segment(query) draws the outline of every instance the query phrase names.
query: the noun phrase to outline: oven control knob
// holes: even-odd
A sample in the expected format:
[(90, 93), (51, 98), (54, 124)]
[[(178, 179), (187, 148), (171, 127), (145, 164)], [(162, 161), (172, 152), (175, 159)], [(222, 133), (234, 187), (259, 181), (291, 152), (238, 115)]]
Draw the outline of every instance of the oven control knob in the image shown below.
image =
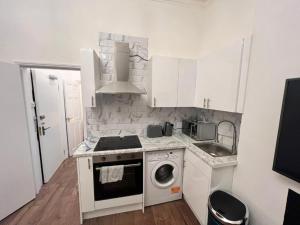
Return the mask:
[(119, 156), (118, 154), (117, 159), (120, 160), (121, 158), (120, 154)]
[(165, 155), (165, 158), (168, 158), (169, 156), (169, 154), (167, 152)]
[(106, 161), (106, 157), (102, 156), (104, 157), (101, 157), (102, 162), (103, 161)]

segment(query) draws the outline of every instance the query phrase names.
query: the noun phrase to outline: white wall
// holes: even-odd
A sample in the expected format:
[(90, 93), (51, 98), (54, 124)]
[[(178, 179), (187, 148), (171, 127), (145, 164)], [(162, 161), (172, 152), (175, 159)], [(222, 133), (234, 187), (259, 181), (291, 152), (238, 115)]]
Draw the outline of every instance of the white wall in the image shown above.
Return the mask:
[(201, 36), (199, 36), (199, 45), (200, 51), (199, 53), (201, 56), (206, 54), (217, 49), (219, 49), (229, 45), (235, 41), (247, 36), (252, 33), (253, 25), (253, 20), (255, 8), (255, 0), (210, 0), (208, 5), (201, 11), (200, 19), (202, 23), (200, 25), (201, 32)]
[(259, 0), (257, 6), (257, 10), (255, 18), (255, 25), (253, 45), (245, 110), (242, 120), (242, 124), (240, 134), (238, 161), (239, 162), (234, 179), (233, 191), (243, 197), (250, 206), (251, 220), (251, 224), (264, 225), (282, 225), (287, 195), (288, 188), (291, 188), (300, 194), (300, 184), (282, 176), (272, 171), (272, 167), (278, 128), (285, 81), (286, 78), (295, 77), (300, 77), (300, 30), (299, 26), (300, 16), (300, 2), (297, 0)]
[(235, 172), (233, 191), (244, 199), (250, 205), (251, 225), (282, 225), (288, 189), (291, 188), (300, 193), (300, 184), (282, 176), (272, 171), (272, 167), (284, 89), (285, 79), (289, 77), (300, 77), (300, 30), (299, 26), (300, 16), (300, 2), (296, 0), (283, 1), (279, 0), (248, 0), (244, 1), (234, 0), (212, 0), (202, 13), (203, 22), (202, 27), (202, 36), (200, 42), (201, 56), (208, 52), (226, 45), (235, 40), (253, 32), (253, 45), (250, 66), (245, 112), (242, 118), (238, 151), (238, 165)]
[(179, 5), (180, 4), (169, 4), (146, 0), (80, 0), (76, 1), (64, 0), (57, 0), (45, 1), (31, 0), (25, 1), (11, 0), (9, 1), (0, 1), (0, 25), (1, 29), (0, 42), (0, 61), (8, 61), (13, 60), (35, 62), (45, 62), (63, 64), (79, 64), (79, 49), (82, 47), (89, 47), (97, 49), (98, 43), (98, 35), (99, 31), (118, 33), (149, 38), (149, 46), (151, 54), (157, 54), (187, 57), (195, 57), (198, 53), (199, 32), (198, 27), (199, 22), (198, 18), (200, 7)]

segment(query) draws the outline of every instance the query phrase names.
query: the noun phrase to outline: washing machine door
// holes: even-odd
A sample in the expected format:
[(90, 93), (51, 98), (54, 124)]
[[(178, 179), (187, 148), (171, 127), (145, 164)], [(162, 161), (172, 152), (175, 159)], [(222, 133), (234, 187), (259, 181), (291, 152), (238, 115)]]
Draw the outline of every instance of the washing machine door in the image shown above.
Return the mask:
[(176, 181), (178, 177), (178, 167), (174, 162), (170, 161), (163, 161), (159, 163), (153, 168), (151, 175), (151, 180), (154, 186), (161, 188), (167, 188), (173, 185)]

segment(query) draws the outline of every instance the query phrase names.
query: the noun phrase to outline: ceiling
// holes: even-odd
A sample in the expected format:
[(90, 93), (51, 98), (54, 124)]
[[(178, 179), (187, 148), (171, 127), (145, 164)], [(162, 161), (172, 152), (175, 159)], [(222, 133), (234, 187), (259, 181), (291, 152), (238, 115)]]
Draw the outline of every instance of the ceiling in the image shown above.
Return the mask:
[(196, 4), (199, 5), (205, 5), (211, 0), (151, 0), (154, 1), (162, 2), (171, 3), (183, 4), (192, 5), (190, 4), (194, 5)]

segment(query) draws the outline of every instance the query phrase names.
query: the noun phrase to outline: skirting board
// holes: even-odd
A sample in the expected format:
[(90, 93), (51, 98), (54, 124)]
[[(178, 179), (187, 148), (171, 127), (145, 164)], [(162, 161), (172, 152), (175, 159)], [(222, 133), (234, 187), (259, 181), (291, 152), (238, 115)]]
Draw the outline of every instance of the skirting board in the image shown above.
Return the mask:
[(143, 194), (138, 194), (140, 195), (135, 195), (122, 197), (111, 199), (103, 200), (99, 201), (95, 201), (95, 210), (111, 209), (117, 207), (131, 205), (142, 203), (143, 199)]
[(143, 208), (143, 204), (141, 203), (137, 203), (139, 204), (135, 204), (129, 205), (116, 207), (108, 209), (103, 209), (90, 212), (83, 213), (83, 219), (87, 219), (104, 216), (109, 215), (126, 212), (131, 211), (142, 210)]

